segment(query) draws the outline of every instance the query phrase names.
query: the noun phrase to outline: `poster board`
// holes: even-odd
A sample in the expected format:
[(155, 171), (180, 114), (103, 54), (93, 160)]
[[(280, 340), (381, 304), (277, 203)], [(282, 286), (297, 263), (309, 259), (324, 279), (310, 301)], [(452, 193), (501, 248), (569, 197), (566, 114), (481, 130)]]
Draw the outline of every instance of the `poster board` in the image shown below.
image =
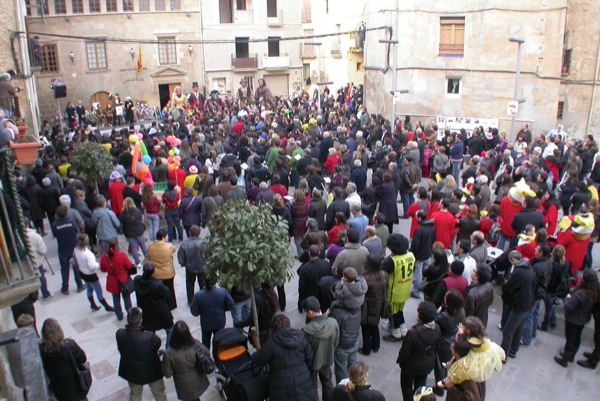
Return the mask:
[(470, 138), (475, 128), (481, 126), (487, 131), (489, 127), (499, 129), (499, 119), (488, 118), (470, 117), (444, 116), (438, 116), (436, 119), (438, 127), (438, 140), (441, 140), (444, 136), (444, 130), (448, 130), (452, 132), (458, 132), (462, 129), (465, 129), (467, 133), (467, 137)]

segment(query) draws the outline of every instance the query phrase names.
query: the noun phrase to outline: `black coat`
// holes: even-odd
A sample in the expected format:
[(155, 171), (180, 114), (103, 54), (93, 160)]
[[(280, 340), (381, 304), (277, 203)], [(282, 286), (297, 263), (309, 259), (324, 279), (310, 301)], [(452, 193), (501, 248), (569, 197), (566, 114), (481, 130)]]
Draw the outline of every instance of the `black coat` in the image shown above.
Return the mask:
[(533, 307), (535, 299), (535, 291), (537, 280), (536, 273), (530, 265), (528, 261), (522, 261), (517, 265), (516, 265), (510, 277), (502, 287), (502, 298), (503, 302), (511, 306), (515, 312), (523, 312), (528, 311)]
[(435, 241), (435, 228), (433, 220), (426, 220), (421, 223), (414, 233), (410, 248), (409, 250), (413, 253), (417, 261), (424, 261), (431, 257), (433, 244)]
[(140, 328), (126, 326), (126, 328), (117, 330), (116, 335), (117, 346), (121, 356), (119, 366), (118, 375), (129, 382), (140, 385), (149, 384), (162, 378), (161, 362), (158, 353), (161, 345), (161, 341), (159, 337), (150, 331), (146, 331)]
[(269, 401), (311, 401), (313, 396), (313, 388), (309, 369), (312, 363), (313, 355), (312, 349), (302, 330), (289, 328), (277, 330), (269, 341), (267, 341), (261, 349), (252, 355), (253, 362), (260, 367), (269, 364)]
[(385, 401), (386, 399), (384, 395), (380, 392), (376, 390), (371, 389), (371, 385), (357, 385), (352, 393), (352, 400), (348, 393), (346, 385), (340, 384), (334, 388), (331, 398), (332, 401)]
[(327, 210), (325, 228), (329, 231), (335, 224), (335, 216), (337, 212), (342, 212), (348, 219), (350, 216), (350, 208), (348, 203), (343, 199), (335, 198), (329, 206)]
[(298, 270), (299, 281), (298, 282), (298, 307), (301, 308), (302, 302), (308, 297), (313, 296), (320, 300), (320, 292), (319, 283), (322, 277), (331, 275), (331, 269), (327, 260), (318, 258), (314, 260), (310, 260), (301, 266)]
[(79, 387), (76, 368), (71, 357), (71, 352), (77, 363), (81, 365), (87, 361), (86, 354), (73, 339), (65, 339), (59, 350), (52, 352), (45, 352), (42, 345), (40, 348), (41, 357), (44, 369), (49, 380), (49, 386), (58, 401), (79, 401), (85, 399), (87, 392), (83, 392)]
[(402, 370), (408, 370), (414, 375), (428, 374), (434, 368), (436, 357), (441, 341), (441, 330), (436, 323), (434, 328), (430, 329), (421, 324), (417, 324), (411, 329), (410, 329), (405, 337), (396, 362)]
[(169, 290), (161, 281), (151, 278), (147, 279), (140, 275), (134, 278), (134, 284), (138, 307), (142, 308), (143, 316), (142, 324), (144, 328), (153, 331), (169, 328), (173, 326), (173, 318), (167, 302), (169, 295)]
[(493, 302), (493, 284), (488, 282), (483, 284), (475, 283), (467, 288), (467, 294), (465, 298), (465, 315), (478, 317), (482, 322), (485, 328), (487, 327), (488, 317), (488, 311), (490, 306)]
[(521, 233), (524, 231), (527, 224), (532, 224), (535, 228), (537, 232), (541, 228), (545, 228), (546, 224), (545, 220), (543, 216), (539, 211), (532, 209), (522, 209), (522, 211), (516, 214), (513, 220), (511, 225), (517, 234), (513, 237), (513, 241), (511, 242), (511, 246), (516, 246), (518, 240), (517, 235)]

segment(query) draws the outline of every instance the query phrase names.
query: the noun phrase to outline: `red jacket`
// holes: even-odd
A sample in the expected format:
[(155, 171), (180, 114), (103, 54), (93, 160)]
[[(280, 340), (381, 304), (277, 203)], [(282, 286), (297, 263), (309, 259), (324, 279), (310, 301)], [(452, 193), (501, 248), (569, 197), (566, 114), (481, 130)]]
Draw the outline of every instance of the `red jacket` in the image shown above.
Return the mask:
[(522, 257), (527, 258), (531, 261), (535, 258), (535, 249), (536, 249), (538, 245), (535, 241), (532, 241), (528, 243), (521, 246), (516, 246), (516, 250), (522, 253)]
[(516, 234), (514, 229), (512, 227), (512, 222), (516, 214), (518, 214), (522, 209), (522, 205), (520, 204), (517, 205), (513, 204), (508, 195), (502, 199), (500, 206), (500, 211), (502, 218), (500, 225), (502, 235), (508, 237), (512, 237)]
[(547, 231), (549, 236), (554, 236), (558, 223), (558, 209), (556, 205), (550, 205), (547, 211), (542, 213), (544, 214), (544, 218), (547, 224)]
[(557, 245), (563, 245), (565, 248), (565, 258), (571, 262), (571, 272), (575, 273), (582, 268), (585, 256), (590, 240), (590, 235), (575, 235), (572, 230), (570, 230), (559, 232), (557, 236)]
[(455, 229), (456, 221), (453, 215), (449, 212), (440, 210), (432, 214), (432, 218), (434, 222), (436, 237), (436, 241), (443, 243), (446, 249), (450, 249), (453, 240), (455, 236)]
[[(412, 238), (415, 232), (419, 225), (418, 221), (416, 217), (416, 213), (420, 210), (419, 207), (419, 201), (412, 203), (407, 211), (406, 215), (411, 218), (411, 223), (409, 235), (409, 238)], [(431, 208), (431, 204), (428, 200), (427, 203), (427, 210), (429, 211)]]
[(177, 168), (168, 172), (168, 180), (171, 181), (175, 181), (179, 187), (183, 189), (184, 187), (184, 183), (186, 176), (186, 171), (181, 168)]
[(112, 210), (118, 217), (121, 213), (124, 199), (123, 194), (124, 189), (126, 188), (126, 184), (116, 181), (109, 185), (108, 192)]
[(114, 295), (120, 294), (119, 281), (124, 282), (128, 280), (127, 270), (133, 266), (127, 254), (116, 250), (111, 260), (114, 273), (107, 258), (108, 257), (107, 253), (103, 254), (100, 259), (100, 270), (107, 273), (106, 291)]

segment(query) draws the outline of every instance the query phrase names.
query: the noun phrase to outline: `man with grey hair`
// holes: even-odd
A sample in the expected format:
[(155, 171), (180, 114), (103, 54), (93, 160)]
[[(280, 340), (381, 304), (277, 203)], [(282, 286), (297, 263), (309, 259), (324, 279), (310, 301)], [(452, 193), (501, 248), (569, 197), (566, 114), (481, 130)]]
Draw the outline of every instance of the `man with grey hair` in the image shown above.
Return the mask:
[(70, 218), (76, 222), (79, 228), (79, 232), (85, 232), (85, 224), (83, 219), (79, 211), (71, 207), (71, 199), (69, 195), (64, 194), (59, 197), (59, 201), (61, 205), (67, 207), (67, 218)]
[(352, 204), (351, 209), (352, 218), (348, 222), (349, 226), (356, 229), (359, 234), (359, 244), (362, 244), (366, 228), (369, 223), (368, 218), (362, 213), (361, 204)]
[(491, 200), (491, 192), (490, 188), (488, 184), (488, 176), (484, 174), (480, 174), (477, 178), (477, 181), (479, 185), (480, 189), (479, 195), (481, 199), (480, 208), (481, 209), (485, 208)]
[(359, 194), (357, 192), (357, 187), (355, 183), (351, 182), (349, 182), (346, 187), (346, 196), (345, 200), (349, 205), (351, 210), (354, 205), (358, 205), (358, 206), (360, 210), (361, 204), (361, 198)]
[(350, 179), (350, 182), (356, 184), (357, 193), (361, 193), (365, 190), (367, 182), (367, 172), (365, 168), (364, 168), (360, 159), (355, 159), (353, 163), (353, 167)]
[(381, 254), (382, 248), (382, 244), (381, 239), (377, 237), (376, 227), (372, 226), (367, 226), (365, 230), (365, 234), (363, 240), (363, 246), (369, 251), (369, 255), (379, 258)]
[(537, 280), (536, 273), (532, 268), (527, 258), (523, 258), (519, 251), (514, 250), (509, 253), (508, 258), (513, 270), (510, 277), (502, 287), (502, 292), (503, 308), (501, 325), (499, 327), (503, 332), (503, 337), (501, 346), (509, 357), (515, 358), (519, 349), (522, 332), (525, 321), (535, 301), (535, 291)]

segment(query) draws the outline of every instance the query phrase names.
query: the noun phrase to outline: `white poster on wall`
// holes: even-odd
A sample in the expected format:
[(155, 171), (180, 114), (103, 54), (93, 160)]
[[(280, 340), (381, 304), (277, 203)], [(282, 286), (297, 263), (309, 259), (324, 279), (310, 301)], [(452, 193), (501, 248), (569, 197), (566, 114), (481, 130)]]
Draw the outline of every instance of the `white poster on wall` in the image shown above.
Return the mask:
[(472, 134), (475, 128), (482, 126), (485, 132), (489, 127), (499, 129), (499, 120), (490, 118), (468, 117), (444, 116), (437, 116), (438, 134), (438, 139), (442, 139), (444, 136), (444, 130), (448, 130), (451, 132), (458, 132), (462, 129), (465, 129), (467, 133), (467, 137), (471, 137)]

